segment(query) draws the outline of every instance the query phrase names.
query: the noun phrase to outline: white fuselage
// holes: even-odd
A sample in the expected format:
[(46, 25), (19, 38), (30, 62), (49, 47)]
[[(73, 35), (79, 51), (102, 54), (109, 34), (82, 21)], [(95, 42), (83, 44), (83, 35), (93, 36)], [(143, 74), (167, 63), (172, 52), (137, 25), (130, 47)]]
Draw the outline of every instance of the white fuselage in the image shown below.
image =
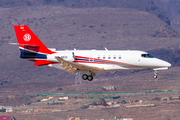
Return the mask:
[(59, 56), (65, 60), (78, 63), (81, 64), (102, 69), (107, 72), (112, 71), (128, 70), (130, 69), (134, 70), (135, 69), (156, 69), (154, 70), (167, 69), (171, 66), (171, 64), (167, 62), (153, 57), (146, 52), (141, 51), (129, 50), (68, 50), (64, 51), (56, 51), (57, 53), (49, 55), (47, 55), (47, 59), (48, 61), (57, 62), (57, 64), (51, 64), (48, 66), (53, 67), (59, 69), (63, 69), (65, 68), (61, 67), (61, 63), (58, 63), (57, 58), (56, 60), (55, 56)]
[(51, 67), (64, 70), (71, 74), (72, 73), (76, 73), (83, 72), (82, 78), (85, 80), (93, 81), (93, 76), (95, 76), (95, 73), (101, 72), (118, 71), (122, 70), (147, 69), (151, 69), (155, 70), (155, 74), (154, 78), (157, 78), (156, 70), (160, 70), (167, 69), (171, 66), (171, 64), (167, 62), (153, 57), (149, 54), (147, 52), (131, 50), (107, 50), (105, 47), (105, 50), (77, 50), (75, 49), (73, 50), (57, 51), (54, 49), (47, 48), (34, 33), (30, 30), (28, 26), (24, 25), (14, 25), (14, 27), (18, 43), (13, 44), (18, 45), (20, 50), (20, 58), (35, 62), (34, 65), (40, 66), (45, 65), (47, 65)]

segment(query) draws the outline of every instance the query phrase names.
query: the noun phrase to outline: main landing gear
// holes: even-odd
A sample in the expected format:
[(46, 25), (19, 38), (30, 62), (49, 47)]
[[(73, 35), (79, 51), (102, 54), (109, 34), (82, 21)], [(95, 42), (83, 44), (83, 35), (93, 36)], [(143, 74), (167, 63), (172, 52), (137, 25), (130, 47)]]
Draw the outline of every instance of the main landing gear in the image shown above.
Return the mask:
[(157, 79), (157, 71), (155, 69), (153, 78), (156, 79)]
[(83, 80), (93, 81), (91, 80), (93, 80), (93, 76), (91, 75), (83, 74), (82, 76)]

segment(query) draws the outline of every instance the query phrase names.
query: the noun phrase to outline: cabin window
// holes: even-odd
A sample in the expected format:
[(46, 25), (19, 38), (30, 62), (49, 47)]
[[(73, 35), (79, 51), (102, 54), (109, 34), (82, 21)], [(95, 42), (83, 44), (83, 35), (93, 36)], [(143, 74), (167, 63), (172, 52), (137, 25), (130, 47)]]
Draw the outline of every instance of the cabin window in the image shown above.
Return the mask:
[(100, 55), (98, 55), (97, 59), (100, 59)]
[(119, 55), (119, 59), (121, 59), (121, 55)]
[(103, 59), (106, 59), (105, 55), (104, 54)]
[(116, 56), (114, 54), (113, 58), (116, 59)]
[(141, 57), (146, 58), (154, 58), (152, 55), (148, 54), (141, 54)]
[(111, 56), (109, 54), (108, 59), (111, 59)]

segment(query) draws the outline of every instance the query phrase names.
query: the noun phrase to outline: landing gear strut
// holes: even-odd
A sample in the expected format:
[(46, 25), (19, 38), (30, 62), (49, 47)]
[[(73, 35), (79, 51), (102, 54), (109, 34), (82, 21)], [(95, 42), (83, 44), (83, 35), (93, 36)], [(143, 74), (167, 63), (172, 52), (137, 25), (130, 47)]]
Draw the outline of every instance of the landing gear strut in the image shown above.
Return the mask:
[(157, 77), (157, 71), (155, 69), (153, 78), (156, 79)]
[(82, 76), (83, 80), (93, 81), (91, 80), (93, 80), (93, 76), (91, 75), (83, 74)]

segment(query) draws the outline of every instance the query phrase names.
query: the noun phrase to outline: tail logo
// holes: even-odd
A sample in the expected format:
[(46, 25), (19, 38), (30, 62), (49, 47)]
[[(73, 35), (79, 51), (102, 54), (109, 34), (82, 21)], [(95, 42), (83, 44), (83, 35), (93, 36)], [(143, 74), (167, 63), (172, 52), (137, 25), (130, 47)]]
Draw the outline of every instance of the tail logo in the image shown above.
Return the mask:
[(31, 40), (31, 35), (27, 33), (27, 35), (26, 33), (23, 37), (24, 41), (26, 41), (27, 42)]

